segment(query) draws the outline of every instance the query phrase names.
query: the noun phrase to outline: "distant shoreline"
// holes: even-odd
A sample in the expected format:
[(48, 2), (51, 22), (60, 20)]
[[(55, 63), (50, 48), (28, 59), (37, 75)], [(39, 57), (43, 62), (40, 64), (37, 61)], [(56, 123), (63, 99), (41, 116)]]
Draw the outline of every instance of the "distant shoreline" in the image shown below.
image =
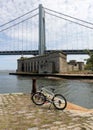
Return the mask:
[(16, 72), (16, 70), (0, 70), (0, 72), (10, 72), (8, 73), (12, 72)]

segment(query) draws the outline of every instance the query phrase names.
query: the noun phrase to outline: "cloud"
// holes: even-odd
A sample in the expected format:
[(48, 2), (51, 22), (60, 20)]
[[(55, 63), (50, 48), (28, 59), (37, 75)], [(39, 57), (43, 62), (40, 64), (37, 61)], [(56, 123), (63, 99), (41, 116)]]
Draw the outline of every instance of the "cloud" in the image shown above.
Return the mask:
[[(2, 10), (3, 14), (6, 14), (6, 16), (4, 15), (2, 19), (7, 19), (4, 21), (8, 21), (14, 18), (15, 17), (19, 16), (32, 9), (38, 7), (39, 4), (42, 3), (44, 7), (48, 8), (64, 13), (68, 15), (74, 16), (81, 19), (87, 20), (87, 17), (89, 17), (89, 13), (88, 15), (89, 10), (93, 11), (92, 7), (93, 5), (90, 0), (80, 1), (82, 0), (69, 0), (71, 1), (65, 0), (58, 0), (52, 1), (46, 0), (48, 1), (42, 0), (37, 0), (33, 1), (27, 0), (29, 1), (22, 0), (18, 1), (12, 0), (4, 0), (6, 1), (1, 1), (1, 5), (2, 5), (0, 9)], [(82, 39), (83, 37), (84, 41), (83, 39), (84, 42), (85, 33), (87, 30), (83, 29), (80, 25), (80, 27), (79, 27), (73, 23), (73, 25), (71, 22), (57, 18), (53, 16), (46, 15), (46, 38), (47, 44), (54, 43), (54, 41), (58, 42), (60, 49), (61, 43), (59, 42), (63, 42), (65, 44), (62, 44), (63, 47), (67, 45), (71, 46), (71, 42), (75, 42), (75, 38), (77, 38), (77, 33), (81, 38)], [(32, 41), (35, 43), (39, 42), (38, 41), (38, 25), (35, 24), (39, 21), (35, 19), (32, 21), (31, 20), (27, 23), (25, 22), (19, 25), (14, 27), (7, 31), (7, 30), (4, 32), (6, 35), (7, 42), (10, 42), (15, 40), (16, 41), (22, 42), (23, 39), (24, 43), (26, 40), (30, 44), (31, 40)], [(80, 30), (82, 33), (82, 29), (86, 31), (83, 31), (84, 35), (84, 36), (80, 36)], [(67, 36), (68, 40), (67, 42), (66, 38)], [(66, 43), (69, 41), (70, 41), (70, 43)], [(11, 39), (15, 38), (12, 41)], [(9, 41), (9, 37), (10, 37), (10, 41)], [(50, 37), (50, 41), (49, 43), (49, 39)], [(29, 17), (30, 15), (26, 16)], [(0, 16), (1, 18), (2, 16), (2, 15)], [(33, 24), (31, 25), (31, 22)], [(56, 29), (55, 27), (56, 24)], [(72, 20), (71, 18), (70, 20)], [(70, 33), (70, 37), (69, 35)], [(80, 29), (81, 28), (81, 31)], [(4, 40), (5, 42), (5, 39)], [(80, 43), (81, 45), (81, 42)], [(53, 48), (53, 45), (52, 46)]]
[(13, 19), (31, 10), (37, 7), (36, 5), (34, 8), (34, 5), (36, 1), (34, 0), (34, 2), (31, 2), (31, 0), (25, 1), (27, 0), (22, 0), (18, 1), (14, 0), (3, 0), (5, 1), (1, 0), (0, 3), (1, 7), (0, 5), (0, 13), (1, 11), (0, 16), (2, 20), (1, 19), (1, 24), (5, 23), (3, 22), (8, 22), (8, 21)]
[[(36, 8), (41, 4), (45, 7), (74, 17), (87, 21), (91, 21), (92, 23), (93, 17), (93, 0), (54, 0), (56, 1), (50, 0), (18, 0), (20, 1), (14, 0), (0, 0), (0, 25), (1, 25), (18, 17)], [(51, 48), (55, 48), (56, 45), (58, 48), (73, 48), (73, 47), (77, 48), (77, 44), (80, 48), (83, 42), (85, 48), (89, 47), (93, 48), (91, 40), (92, 42), (93, 40), (93, 31), (88, 29), (65, 20), (60, 19), (49, 15), (46, 15), (46, 37), (47, 47)], [(34, 47), (35, 43), (37, 48), (38, 46), (38, 17), (31, 21), (30, 19), (28, 23), (24, 22), (23, 25), (21, 24), (17, 26), (13, 27), (9, 30), (9, 29), (0, 33), (0, 48), (3, 49), (12, 49), (14, 46), (16, 50), (16, 46), (17, 47), (16, 43), (18, 42), (21, 50), (22, 46), (22, 39), (23, 37), (24, 47), (25, 48), (27, 44), (27, 48), (29, 49), (31, 44), (33, 49)], [(4, 29), (3, 28), (0, 27), (0, 30)], [(13, 45), (11, 44), (10, 46), (10, 43), (13, 43)], [(26, 16), (29, 17), (30, 15)], [(8, 25), (5, 26), (8, 27)], [(7, 45), (6, 43), (7, 40)]]
[(0, 17), (1, 17), (6, 21), (8, 21), (10, 18), (10, 20), (23, 14), (24, 13), (25, 13), (35, 8), (37, 8), (40, 3), (43, 4), (44, 7), (56, 10), (61, 12), (66, 13), (70, 15), (71, 15), (77, 14), (76, 18), (77, 17), (84, 19), (83, 18), (85, 19), (88, 12), (88, 9), (90, 8), (88, 8), (91, 4), (91, 11), (93, 11), (93, 6), (92, 2), (93, 2), (92, 0), (69, 0), (71, 1), (65, 0), (54, 0), (56, 1), (46, 0), (47, 1), (43, 0), (22, 0), (18, 1), (14, 0), (0, 0), (0, 6), (1, 4), (0, 9), (1, 14)]

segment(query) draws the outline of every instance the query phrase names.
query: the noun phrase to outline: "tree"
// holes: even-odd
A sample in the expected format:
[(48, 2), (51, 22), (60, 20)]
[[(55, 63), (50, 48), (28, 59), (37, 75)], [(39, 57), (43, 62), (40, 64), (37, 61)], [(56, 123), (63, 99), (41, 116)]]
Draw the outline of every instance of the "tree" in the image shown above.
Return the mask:
[(87, 51), (88, 56), (89, 54), (89, 58), (85, 60), (87, 61), (86, 62), (85, 69), (89, 70), (93, 70), (93, 53), (88, 50)]

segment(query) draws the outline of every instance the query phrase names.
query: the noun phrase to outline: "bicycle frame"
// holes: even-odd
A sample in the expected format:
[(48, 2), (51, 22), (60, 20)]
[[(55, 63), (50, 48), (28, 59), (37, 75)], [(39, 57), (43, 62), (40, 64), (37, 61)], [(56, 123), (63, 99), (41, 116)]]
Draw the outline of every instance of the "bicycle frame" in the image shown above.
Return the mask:
[(35, 102), (35, 104), (40, 106), (46, 103), (47, 102), (51, 103), (49, 107), (49, 109), (52, 103), (56, 109), (61, 110), (65, 109), (66, 105), (67, 107), (67, 102), (65, 98), (65, 97), (60, 94), (56, 94), (44, 88), (42, 88), (41, 91), (39, 91), (32, 95), (32, 100), (34, 104)]
[(52, 100), (55, 94), (52, 92), (44, 88), (42, 88), (41, 91), (41, 93), (43, 93), (47, 100), (48, 101)]

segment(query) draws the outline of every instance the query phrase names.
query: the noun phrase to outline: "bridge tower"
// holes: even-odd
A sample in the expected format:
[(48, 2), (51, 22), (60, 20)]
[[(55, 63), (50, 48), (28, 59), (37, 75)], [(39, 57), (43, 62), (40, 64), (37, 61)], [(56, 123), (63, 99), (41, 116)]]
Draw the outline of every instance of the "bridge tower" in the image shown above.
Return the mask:
[(40, 4), (39, 7), (39, 55), (43, 55), (45, 51), (46, 47), (45, 46), (45, 16), (44, 7), (43, 9), (42, 4)]

